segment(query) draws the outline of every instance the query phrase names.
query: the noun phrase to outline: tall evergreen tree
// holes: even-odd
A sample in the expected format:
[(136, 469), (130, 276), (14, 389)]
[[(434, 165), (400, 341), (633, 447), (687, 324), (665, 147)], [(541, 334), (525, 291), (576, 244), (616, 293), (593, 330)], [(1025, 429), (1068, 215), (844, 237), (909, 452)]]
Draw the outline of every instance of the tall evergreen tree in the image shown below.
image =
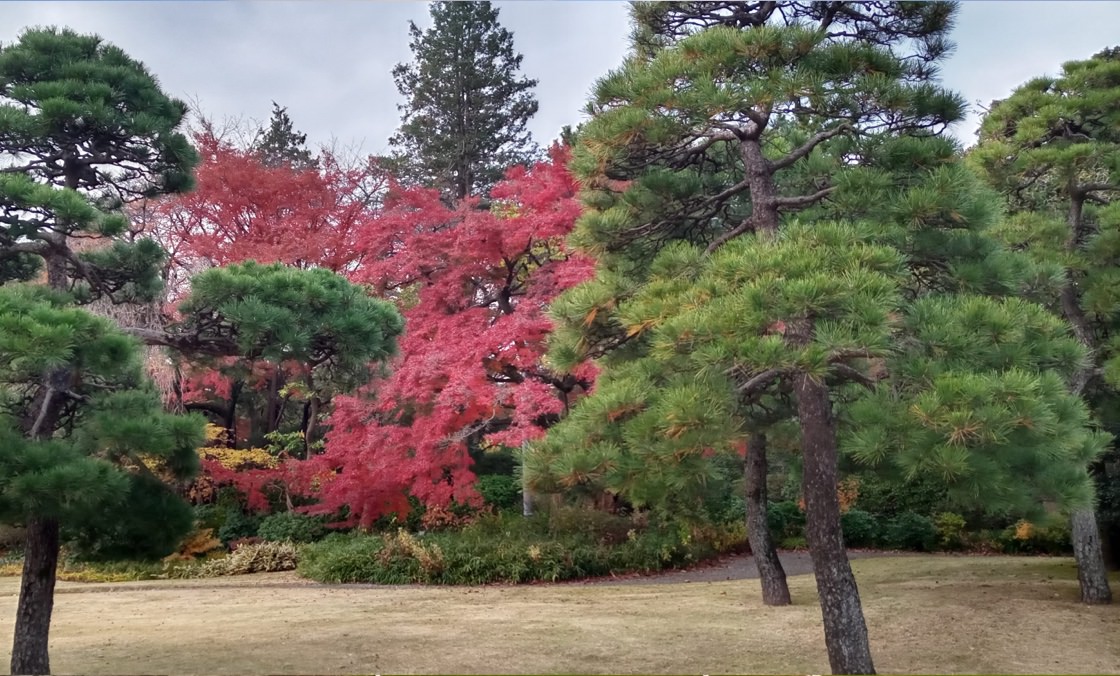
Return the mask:
[(267, 128), (259, 129), (250, 149), (260, 157), (262, 164), (269, 168), (287, 166), (298, 171), (316, 168), (317, 162), (307, 146), (307, 135), (294, 129), (292, 121), (287, 113), (287, 109), (272, 101), (273, 110)]
[(396, 151), (392, 164), (403, 180), (439, 189), (447, 200), (456, 202), (472, 195), (484, 196), (510, 166), (529, 163), (539, 153), (525, 125), (539, 108), (532, 92), (538, 81), (518, 75), (523, 56), (514, 52), (512, 33), (498, 23), (499, 10), (486, 1), (430, 2), (431, 27), (423, 31), (414, 23), (410, 24), (412, 63), (400, 63), (392, 70), (396, 86), (407, 102), (397, 107), (403, 112), (401, 125), (390, 141)]
[[(991, 109), (981, 125), (980, 142), (970, 158), (1006, 198), (1011, 215), (998, 234), (1009, 244), (1028, 253), (1053, 274), (1040, 276), (1040, 281), (1058, 280), (1057, 285), (1045, 283), (1035, 288), (1037, 298), (1049, 302), (1071, 325), (1074, 335), (1088, 349), (1090, 358), (1072, 379), (1072, 389), (1092, 404), (1099, 420), (1114, 430), (1120, 429), (1113, 412), (1120, 383), (1120, 353), (1114, 335), (1120, 327), (1120, 298), (1117, 294), (1117, 256), (1120, 252), (1120, 120), (1120, 50), (1111, 48), (1088, 60), (1065, 63), (1058, 77), (1040, 77), (1026, 83)], [(1112, 597), (1102, 556), (1099, 528), (1094, 510), (1087, 508), (1072, 513), (1072, 532), (1083, 601), (1087, 603), (1109, 603)], [(1098, 468), (1107, 495), (1110, 482), (1103, 465)]]

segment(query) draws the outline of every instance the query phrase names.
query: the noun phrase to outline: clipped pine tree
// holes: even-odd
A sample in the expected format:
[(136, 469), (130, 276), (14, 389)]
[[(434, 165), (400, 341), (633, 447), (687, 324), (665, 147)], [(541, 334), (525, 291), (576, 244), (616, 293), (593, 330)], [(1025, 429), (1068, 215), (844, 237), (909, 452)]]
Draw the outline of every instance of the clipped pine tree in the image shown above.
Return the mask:
[[(1011, 215), (997, 232), (1004, 241), (1032, 257), (1039, 269), (1029, 289), (1033, 296), (1063, 315), (1090, 357), (1069, 377), (1074, 392), (1084, 397), (1094, 409), (1097, 419), (1106, 424), (1114, 421), (1113, 402), (1120, 380), (1120, 353), (1113, 335), (1120, 326), (1120, 304), (1117, 294), (1120, 212), (1120, 103), (1120, 50), (1111, 48), (1087, 60), (1065, 63), (1059, 76), (1033, 79), (993, 106), (981, 125), (980, 142), (969, 158), (1005, 198)], [(1112, 597), (1101, 551), (1100, 533), (1091, 501), (1071, 514), (1072, 536), (1084, 603), (1109, 603)], [(1106, 494), (1109, 482), (1116, 482), (1102, 463), (1097, 469)]]
[[(115, 522), (120, 515), (147, 509), (146, 517), (183, 524), (179, 504), (155, 478), (186, 479), (196, 470), (204, 420), (195, 416), (165, 416), (157, 393), (141, 375), (136, 339), (197, 354), (269, 354), (281, 359), (307, 356), (326, 369), (347, 369), (363, 356), (375, 361), (391, 352), (403, 323), (391, 304), (367, 298), (359, 288), (325, 271), (252, 270), (248, 279), (234, 271), (211, 270), (180, 320), (166, 329), (121, 327), (80, 307), (96, 299), (116, 303), (152, 301), (159, 294), (164, 251), (151, 240), (123, 238), (128, 224), (121, 207), (132, 200), (187, 190), (197, 157), (179, 130), (187, 107), (163, 94), (144, 66), (95, 36), (50, 28), (25, 30), (16, 43), (0, 47), (0, 247), (0, 402), (0, 519), (26, 526), (27, 535), (11, 662), (12, 674), (50, 673), (48, 641), (62, 524), (76, 540), (94, 548), (110, 539), (131, 549), (164, 548), (173, 534), (159, 542), (136, 528), (138, 521)], [(106, 246), (79, 251), (74, 242), (83, 238), (98, 239)]]
[[(25, 30), (17, 42), (0, 47), (0, 151), (5, 167), (0, 178), (0, 260), (6, 263), (1, 303), (0, 396), (5, 405), (0, 431), (4, 436), (3, 518), (26, 525), (27, 539), (11, 662), (12, 674), (50, 673), (47, 648), (61, 522), (110, 508), (126, 498), (151, 457), (171, 462), (178, 477), (190, 475), (198, 461), (193, 450), (202, 440), (202, 420), (193, 417), (173, 418), (161, 414), (158, 398), (146, 389), (137, 369), (136, 344), (104, 320), (72, 306), (73, 302), (106, 297), (117, 302), (151, 299), (159, 287), (160, 248), (147, 240), (128, 242), (120, 238), (127, 224), (118, 210), (125, 201), (186, 189), (196, 157), (185, 137), (177, 131), (187, 107), (163, 94), (143, 65), (95, 37), (51, 28)], [(79, 253), (70, 245), (78, 237), (110, 238), (110, 247)], [(45, 268), (47, 289), (30, 287), (18, 282)]]

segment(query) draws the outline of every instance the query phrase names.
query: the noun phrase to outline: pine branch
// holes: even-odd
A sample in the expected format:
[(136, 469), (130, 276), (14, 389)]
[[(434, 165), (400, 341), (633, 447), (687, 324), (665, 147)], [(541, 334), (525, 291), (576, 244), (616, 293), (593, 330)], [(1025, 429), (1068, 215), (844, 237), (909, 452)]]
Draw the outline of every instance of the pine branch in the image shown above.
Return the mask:
[(770, 167), (772, 171), (777, 171), (785, 168), (805, 157), (819, 144), (852, 129), (849, 122), (845, 121), (832, 129), (818, 133), (811, 137), (802, 145), (790, 153), (778, 160), (770, 163)]
[(809, 206), (822, 199), (835, 190), (835, 186), (831, 186), (808, 195), (776, 197), (773, 201), (774, 206), (781, 208), (801, 208)]
[[(785, 368), (775, 368), (760, 373), (753, 376), (737, 387), (740, 394), (744, 396), (748, 396), (762, 390), (780, 377), (789, 373), (791, 369)], [(738, 369), (732, 369), (733, 372)]]
[(876, 381), (863, 374), (857, 370), (845, 364), (833, 364), (831, 367), (832, 372), (849, 380), (858, 383), (872, 391), (875, 387)]

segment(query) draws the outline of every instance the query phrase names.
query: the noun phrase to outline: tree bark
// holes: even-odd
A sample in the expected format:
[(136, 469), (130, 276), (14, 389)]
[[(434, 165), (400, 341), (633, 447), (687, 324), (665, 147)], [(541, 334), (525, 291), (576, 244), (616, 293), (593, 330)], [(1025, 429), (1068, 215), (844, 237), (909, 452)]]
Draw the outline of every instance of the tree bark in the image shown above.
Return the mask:
[[(1071, 539), (1077, 564), (1082, 600), (1090, 604), (1111, 604), (1111, 592), (1103, 559), (1102, 543), (1094, 511), (1089, 508), (1075, 511), (1071, 516)], [(1063, 315), (1072, 328), (1076, 337), (1087, 350), (1090, 356), (1090, 364), (1078, 373), (1071, 384), (1071, 390), (1081, 397), (1091, 379), (1099, 358), (1095, 337), (1082, 307), (1073, 270), (1066, 269), (1065, 282), (1060, 290), (1059, 297)], [(1071, 181), (1069, 187), (1070, 205), (1067, 217), (1068, 234), (1066, 244), (1066, 250), (1072, 253), (1081, 251), (1086, 235), (1083, 220), (1083, 210), (1086, 193)]]
[(757, 433), (750, 436), (745, 465), (747, 535), (755, 563), (758, 568), (764, 604), (771, 606), (789, 605), (791, 601), (786, 575), (780, 561), (767, 519), (767, 440), (765, 434)]
[(12, 674), (50, 674), (48, 643), (57, 567), (59, 556), (59, 522), (54, 519), (34, 519), (28, 520), (26, 546), (16, 618), (10, 668)]
[[(32, 516), (28, 519), (24, 559), (14, 632), (10, 668), (12, 674), (46, 674), (50, 673), (48, 646), (57, 565), (60, 552), (60, 526), (57, 519)], [(33, 421), (30, 416), (22, 425), (24, 434), (35, 440), (48, 440), (54, 435), (61, 413), (61, 397), (54, 394), (68, 388), (73, 375), (70, 367), (61, 367), (44, 374), (41, 392), (30, 409), (35, 412)], [(57, 255), (46, 255), (47, 282), (52, 289), (65, 290), (68, 284), (64, 257)]]
[(1109, 604), (1112, 600), (1112, 595), (1108, 580), (1107, 571), (1104, 561), (1100, 535), (1094, 510), (1090, 508), (1075, 510), (1071, 515), (1071, 537), (1078, 573), (1082, 601), (1087, 604)]
[(842, 536), (838, 494), (838, 454), (835, 423), (832, 416), (830, 395), (827, 385), (801, 372), (794, 379), (798, 416), (802, 435), (803, 471), (802, 487), (806, 506), (807, 524), (806, 531), (821, 607), (827, 652), (833, 674), (875, 674), (870, 650), (867, 629), (856, 582), (850, 566)]

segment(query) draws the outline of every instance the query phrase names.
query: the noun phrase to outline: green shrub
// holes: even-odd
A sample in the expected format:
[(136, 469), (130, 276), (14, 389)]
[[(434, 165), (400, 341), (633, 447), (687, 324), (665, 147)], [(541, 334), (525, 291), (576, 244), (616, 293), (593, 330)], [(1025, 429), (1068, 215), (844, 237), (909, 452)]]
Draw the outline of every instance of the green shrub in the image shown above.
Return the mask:
[(889, 548), (897, 549), (923, 551), (931, 551), (936, 547), (938, 534), (933, 522), (930, 518), (913, 512), (902, 512), (887, 522), (883, 532), (883, 544)]
[(562, 537), (571, 535), (583, 537), (606, 544), (614, 544), (626, 541), (630, 532), (636, 527), (631, 518), (602, 511), (569, 507), (561, 507), (551, 511), (548, 515), (548, 533), (556, 537)]
[(841, 525), (845, 544), (850, 547), (869, 547), (875, 545), (881, 538), (879, 522), (872, 514), (861, 510), (852, 509), (841, 515)]
[(1070, 526), (1067, 520), (1054, 520), (1042, 526), (1023, 521), (1007, 528), (998, 534), (997, 539), (1001, 551), (1010, 554), (1066, 555), (1072, 552)]
[(194, 513), (191, 507), (159, 479), (145, 474), (137, 474), (131, 477), (128, 490), (123, 500), (97, 513), (98, 518), (71, 520), (64, 525), (62, 536), (72, 553), (78, 558), (93, 561), (121, 561), (125, 560), (154, 561), (175, 552), (180, 542), (194, 528)]
[(920, 479), (916, 481), (903, 483), (868, 473), (858, 475), (858, 494), (853, 507), (881, 517), (894, 517), (906, 512), (927, 515), (943, 511), (947, 503), (947, 490), (944, 485), (932, 480)]
[(650, 572), (684, 566), (742, 547), (744, 532), (741, 524), (732, 529), (687, 526), (680, 524), (658, 524), (643, 528), (628, 518), (586, 510), (564, 509), (528, 518), (510, 514), (485, 515), (476, 522), (460, 530), (413, 535), (404, 530), (384, 535), (333, 535), (303, 548), (299, 565), (300, 574), (322, 582), (339, 582), (457, 584), (518, 583), (534, 581), (553, 581), (638, 572)]
[(966, 526), (966, 521), (961, 515), (951, 512), (941, 512), (935, 516), (933, 521), (937, 534), (938, 546), (943, 549), (950, 550), (960, 549), (965, 546)]
[(769, 503), (767, 515), (768, 524), (772, 534), (776, 540), (781, 541), (786, 539), (799, 537), (804, 535), (805, 517), (804, 513), (796, 502), (792, 501)]
[(521, 487), (520, 482), (515, 476), (494, 474), (476, 477), (475, 488), (482, 497), (484, 504), (499, 510), (512, 510), (521, 506)]
[(226, 512), (225, 518), (217, 533), (218, 538), (227, 545), (234, 540), (257, 536), (260, 521), (259, 517), (248, 515), (238, 509), (231, 509)]
[(802, 550), (807, 549), (807, 541), (804, 535), (786, 537), (779, 541), (779, 548), (787, 550)]
[(261, 520), (256, 535), (264, 540), (273, 542), (288, 541), (299, 543), (313, 542), (322, 539), (327, 533), (324, 517), (311, 516), (294, 512), (282, 512), (267, 516)]

